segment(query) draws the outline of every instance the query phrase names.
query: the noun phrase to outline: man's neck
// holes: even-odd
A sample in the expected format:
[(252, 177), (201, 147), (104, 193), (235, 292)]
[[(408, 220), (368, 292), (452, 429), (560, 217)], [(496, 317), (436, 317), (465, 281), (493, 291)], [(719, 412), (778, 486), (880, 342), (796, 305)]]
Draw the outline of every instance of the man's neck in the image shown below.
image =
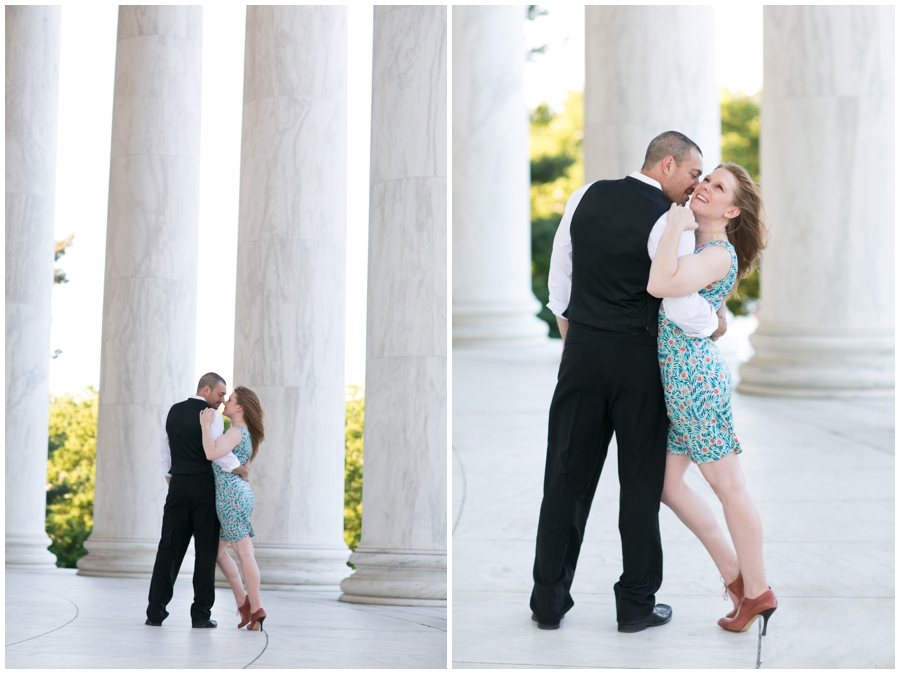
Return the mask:
[(640, 173), (654, 180), (662, 185), (663, 180), (664, 176), (657, 169), (657, 167), (653, 167), (652, 169), (641, 169)]

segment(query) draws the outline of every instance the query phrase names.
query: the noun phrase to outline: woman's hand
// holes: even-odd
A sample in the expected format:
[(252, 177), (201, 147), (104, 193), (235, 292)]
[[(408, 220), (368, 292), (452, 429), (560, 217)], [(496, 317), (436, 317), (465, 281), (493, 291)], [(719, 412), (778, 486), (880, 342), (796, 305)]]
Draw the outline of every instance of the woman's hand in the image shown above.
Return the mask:
[(668, 213), (668, 226), (676, 227), (680, 231), (690, 231), (695, 230), (699, 227), (694, 218), (693, 213), (689, 207), (685, 206), (680, 206), (673, 202)]
[(208, 408), (200, 412), (200, 419), (201, 427), (209, 427), (215, 418), (216, 411), (212, 408)]

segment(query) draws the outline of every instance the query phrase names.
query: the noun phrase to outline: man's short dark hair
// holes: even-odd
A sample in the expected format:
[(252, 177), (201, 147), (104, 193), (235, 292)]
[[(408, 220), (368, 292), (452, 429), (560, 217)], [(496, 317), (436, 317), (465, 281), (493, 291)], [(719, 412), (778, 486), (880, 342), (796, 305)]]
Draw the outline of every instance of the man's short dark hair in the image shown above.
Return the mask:
[(213, 372), (210, 372), (203, 375), (198, 382), (197, 393), (198, 393), (204, 388), (208, 386), (214, 390), (219, 384), (226, 385), (225, 380), (219, 375)]
[(672, 156), (679, 166), (689, 158), (692, 149), (696, 149), (702, 158), (702, 152), (697, 144), (682, 133), (675, 131), (668, 131), (659, 135), (650, 142), (646, 153), (642, 170), (649, 170), (667, 156)]

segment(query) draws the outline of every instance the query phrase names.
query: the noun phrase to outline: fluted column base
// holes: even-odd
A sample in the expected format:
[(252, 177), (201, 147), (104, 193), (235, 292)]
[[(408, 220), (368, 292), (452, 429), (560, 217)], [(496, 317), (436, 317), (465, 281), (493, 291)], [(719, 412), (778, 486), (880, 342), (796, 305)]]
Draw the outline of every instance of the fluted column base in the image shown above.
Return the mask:
[(478, 302), (467, 303), (453, 302), (452, 337), (454, 346), (523, 346), (539, 344), (548, 340), (548, 325), (536, 316), (542, 307), (536, 299), (532, 299), (513, 303), (509, 302), (498, 303)]
[(865, 335), (778, 334), (762, 327), (749, 338), (757, 353), (739, 369), (741, 380), (736, 390), (743, 393), (778, 396), (830, 398), (853, 397), (888, 397), (894, 394), (894, 338), (892, 332), (872, 331)]
[(350, 557), (350, 563), (356, 567), (356, 572), (341, 582), (342, 594), (339, 601), (353, 603), (410, 606), (446, 606), (447, 594), (447, 564), (446, 553), (435, 551), (389, 550), (359, 547)]
[[(101, 538), (90, 536), (83, 545), (89, 554), (77, 561), (78, 575), (110, 577), (147, 578), (151, 577), (158, 547), (159, 540)], [(184, 558), (191, 558), (191, 548)]]
[(47, 549), (52, 543), (51, 539), (45, 534), (40, 535), (26, 536), (6, 535), (5, 540), (5, 562), (7, 567), (28, 568), (56, 568), (56, 557)]
[(262, 589), (287, 589), (298, 586), (337, 586), (346, 575), (348, 568), (346, 564), (348, 549), (344, 546), (325, 547), (321, 546), (287, 545), (261, 545), (254, 545), (255, 556), (260, 572)]

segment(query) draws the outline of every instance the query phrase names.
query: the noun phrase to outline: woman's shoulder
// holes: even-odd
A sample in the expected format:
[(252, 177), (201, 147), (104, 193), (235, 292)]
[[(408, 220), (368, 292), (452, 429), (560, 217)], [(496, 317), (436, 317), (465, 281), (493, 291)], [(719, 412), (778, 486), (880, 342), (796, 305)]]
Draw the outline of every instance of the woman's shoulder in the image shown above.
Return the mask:
[(697, 249), (698, 252), (705, 249), (709, 247), (721, 247), (732, 253), (735, 251), (734, 247), (729, 241), (722, 239), (717, 239), (708, 242), (704, 244)]

